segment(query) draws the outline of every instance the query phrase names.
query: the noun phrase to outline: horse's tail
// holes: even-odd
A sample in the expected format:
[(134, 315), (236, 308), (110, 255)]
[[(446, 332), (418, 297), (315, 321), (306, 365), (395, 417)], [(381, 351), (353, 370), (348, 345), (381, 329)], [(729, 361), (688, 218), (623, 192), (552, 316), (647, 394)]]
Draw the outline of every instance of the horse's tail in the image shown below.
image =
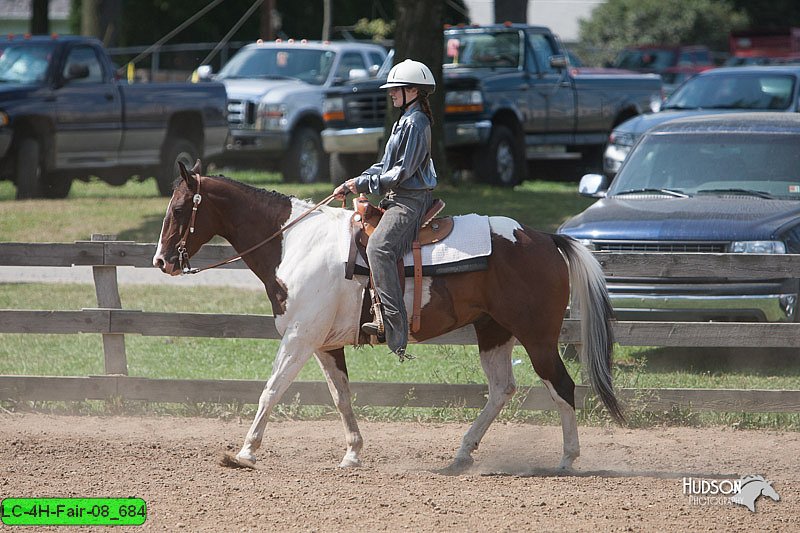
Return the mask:
[(588, 369), (591, 385), (614, 419), (621, 424), (625, 422), (624, 416), (613, 390), (611, 368), (614, 338), (611, 323), (613, 312), (606, 288), (604, 275), (601, 266), (588, 249), (573, 239), (562, 235), (553, 234), (552, 237), (557, 247), (562, 251), (568, 263), (571, 291), (571, 311), (573, 317), (578, 316), (581, 321), (581, 339), (582, 361), (588, 362)]

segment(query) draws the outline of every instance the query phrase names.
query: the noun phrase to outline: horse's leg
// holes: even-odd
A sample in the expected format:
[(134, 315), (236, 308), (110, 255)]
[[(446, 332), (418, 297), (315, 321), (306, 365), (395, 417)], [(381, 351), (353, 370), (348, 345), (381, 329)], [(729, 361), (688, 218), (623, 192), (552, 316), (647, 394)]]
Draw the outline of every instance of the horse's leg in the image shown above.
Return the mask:
[(482, 367), (487, 377), (488, 385), (488, 398), (486, 404), (464, 436), (459, 449), (452, 464), (449, 469), (455, 471), (463, 470), (473, 464), (472, 452), (478, 448), (480, 442), (491, 424), (515, 392), (516, 388), (511, 361), (511, 354), (516, 341), (508, 331), (491, 319), (485, 319), (475, 325)]
[(361, 466), (359, 455), (363, 445), (363, 441), (352, 407), (347, 370), (345, 360), (344, 347), (329, 351), (316, 351), (315, 355), (328, 383), (328, 387), (334, 402), (339, 412), (344, 426), (347, 445), (347, 451), (339, 466), (343, 468)]
[(559, 469), (571, 469), (573, 462), (580, 456), (580, 450), (574, 397), (575, 385), (567, 370), (559, 354), (557, 343), (534, 342), (520, 339), (527, 352), (535, 370), (542, 380), (550, 394), (559, 413), (562, 427), (563, 445), (563, 453)]
[(236, 454), (235, 459), (237, 463), (246, 465), (255, 463), (255, 453), (260, 447), (268, 417), (271, 411), (286, 391), (314, 350), (314, 348), (293, 334), (287, 332), (282, 340), (272, 368), (272, 373), (260, 397), (257, 412), (245, 439), (242, 449)]

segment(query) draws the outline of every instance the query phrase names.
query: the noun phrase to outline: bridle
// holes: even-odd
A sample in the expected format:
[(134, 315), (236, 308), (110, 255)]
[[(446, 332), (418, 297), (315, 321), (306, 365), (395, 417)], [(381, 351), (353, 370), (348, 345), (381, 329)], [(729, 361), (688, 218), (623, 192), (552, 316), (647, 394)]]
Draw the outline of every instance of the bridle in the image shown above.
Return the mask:
[(265, 239), (237, 255), (228, 258), (213, 264), (200, 268), (191, 268), (189, 260), (188, 247), (187, 245), (189, 236), (195, 232), (195, 225), (197, 213), (202, 200), (202, 196), (200, 192), (202, 178), (199, 174), (195, 174), (197, 181), (197, 191), (193, 196), (193, 206), (189, 224), (182, 236), (181, 240), (178, 244), (177, 248), (179, 263), (182, 274), (194, 274), (222, 266), (236, 261), (267, 243), (282, 234), (318, 208), (329, 203), (335, 196), (335, 194), (331, 194), (304, 212), (295, 219), (280, 228)]

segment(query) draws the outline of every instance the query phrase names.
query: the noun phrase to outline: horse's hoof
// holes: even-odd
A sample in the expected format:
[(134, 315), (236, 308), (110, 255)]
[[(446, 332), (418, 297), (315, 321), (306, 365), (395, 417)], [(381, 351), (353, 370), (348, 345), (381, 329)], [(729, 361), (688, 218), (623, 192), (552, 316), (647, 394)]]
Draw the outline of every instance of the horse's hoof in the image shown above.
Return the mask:
[(468, 470), (472, 467), (474, 463), (474, 459), (470, 457), (455, 458), (452, 463), (446, 467), (437, 472), (444, 475), (458, 475)]
[(360, 459), (346, 458), (339, 464), (339, 468), (357, 468), (362, 466)]
[(231, 468), (244, 468), (255, 469), (255, 457), (250, 458), (246, 458), (239, 455), (234, 455), (229, 452), (226, 452), (220, 457), (219, 462), (220, 466)]

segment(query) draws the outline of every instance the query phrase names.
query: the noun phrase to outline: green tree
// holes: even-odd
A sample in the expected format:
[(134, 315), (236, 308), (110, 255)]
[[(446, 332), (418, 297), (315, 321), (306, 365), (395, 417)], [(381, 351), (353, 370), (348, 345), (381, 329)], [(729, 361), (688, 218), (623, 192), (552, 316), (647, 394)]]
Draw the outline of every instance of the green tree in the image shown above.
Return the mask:
[(615, 50), (631, 45), (656, 44), (704, 44), (716, 50), (726, 50), (728, 34), (732, 30), (748, 26), (748, 17), (743, 11), (735, 9), (732, 3), (726, 0), (609, 0), (593, 10), (590, 18), (578, 21), (581, 41), (586, 45)]

